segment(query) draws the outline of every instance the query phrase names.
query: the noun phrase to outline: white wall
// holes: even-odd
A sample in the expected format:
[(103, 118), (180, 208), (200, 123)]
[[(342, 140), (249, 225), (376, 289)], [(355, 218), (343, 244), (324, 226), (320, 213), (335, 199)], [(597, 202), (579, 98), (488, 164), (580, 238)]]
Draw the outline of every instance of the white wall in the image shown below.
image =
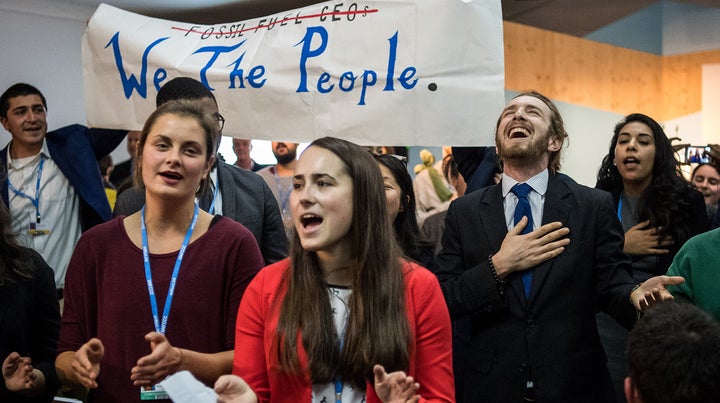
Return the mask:
[[(17, 82), (25, 82), (38, 88), (45, 95), (48, 105), (48, 124), (50, 130), (74, 123), (86, 124), (85, 105), (83, 93), (81, 46), (81, 40), (88, 20), (95, 10), (66, 3), (61, 6), (50, 0), (1, 1), (0, 4), (0, 51), (0, 93)], [(126, 147), (122, 144), (112, 155), (116, 162), (127, 159)], [(4, 147), (11, 137), (3, 128), (0, 132), (0, 147)]]
[(694, 144), (701, 145), (720, 142), (720, 91), (717, 90), (720, 88), (720, 64), (704, 64), (702, 67), (702, 130), (696, 133), (697, 137), (692, 139)]
[(595, 186), (597, 176), (602, 160), (608, 152), (615, 125), (622, 119), (623, 115), (578, 106), (561, 102), (554, 101), (564, 120), (568, 134), (568, 140), (565, 148), (562, 152), (561, 171), (570, 176), (577, 182), (591, 187)]

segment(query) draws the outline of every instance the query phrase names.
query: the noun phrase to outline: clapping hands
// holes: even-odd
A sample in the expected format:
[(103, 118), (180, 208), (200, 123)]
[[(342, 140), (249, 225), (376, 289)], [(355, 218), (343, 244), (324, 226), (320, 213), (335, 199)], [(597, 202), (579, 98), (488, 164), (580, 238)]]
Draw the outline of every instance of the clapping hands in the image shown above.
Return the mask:
[(42, 373), (33, 369), (31, 357), (22, 357), (18, 352), (12, 352), (5, 359), (2, 365), (2, 372), (6, 389), (12, 392), (28, 392), (33, 390), (37, 385), (38, 377), (42, 377)]

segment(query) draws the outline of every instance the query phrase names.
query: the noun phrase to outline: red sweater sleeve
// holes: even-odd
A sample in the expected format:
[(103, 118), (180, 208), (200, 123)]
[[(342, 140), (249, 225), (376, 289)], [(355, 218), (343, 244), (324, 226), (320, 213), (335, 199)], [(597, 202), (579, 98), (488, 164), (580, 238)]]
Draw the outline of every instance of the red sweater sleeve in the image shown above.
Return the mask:
[[(438, 281), (435, 275), (428, 270), (414, 263), (405, 262), (403, 267), (405, 272), (406, 292), (406, 307), (410, 328), (414, 338), (414, 344), (411, 348), (410, 366), (408, 373), (420, 386), (419, 394), (421, 397), (420, 402), (455, 402), (454, 382), (452, 364), (452, 333), (449, 313)], [(374, 385), (368, 383), (367, 392), (367, 403), (381, 403), (374, 390)]]
[(256, 394), (260, 403), (270, 401), (271, 395), (271, 389), (276, 395), (273, 401), (278, 401), (278, 397), (287, 394), (273, 389), (278, 387), (289, 388), (294, 392), (288, 394), (287, 399), (296, 399), (303, 388), (296, 383), (295, 377), (285, 377), (282, 382), (278, 382), (277, 364), (272, 362), (270, 355), (272, 341), (279, 317), (279, 310), (273, 309), (274, 303), (284, 293), (280, 286), (284, 272), (289, 266), (289, 259), (285, 259), (261, 270), (246, 289), (238, 311), (236, 326), (235, 347), (233, 366), (233, 374), (237, 375), (244, 379)]
[(411, 363), (410, 373), (420, 385), (421, 402), (455, 402), (452, 362), (452, 334), (449, 313), (437, 278), (430, 271), (413, 264), (413, 268), (406, 274), (407, 287), (408, 313), (415, 336), (415, 356)]

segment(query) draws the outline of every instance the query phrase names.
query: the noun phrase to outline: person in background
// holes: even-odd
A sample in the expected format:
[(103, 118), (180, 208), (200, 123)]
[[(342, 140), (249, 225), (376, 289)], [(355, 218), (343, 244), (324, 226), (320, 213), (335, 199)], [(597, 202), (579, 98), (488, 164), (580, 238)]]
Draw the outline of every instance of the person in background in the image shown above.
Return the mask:
[(426, 267), (431, 267), (434, 258), (433, 245), (424, 238), (417, 223), (416, 206), (412, 180), (406, 166), (407, 162), (405, 158), (388, 154), (374, 155), (381, 171), (388, 207), (389, 218), (393, 225), (398, 242), (406, 257), (415, 261)]
[(214, 163), (214, 150), (217, 121), (200, 101), (168, 101), (150, 115), (144, 126), (138, 149), (136, 180), (145, 193), (145, 203), (139, 212), (112, 220), (89, 231), (80, 238), (70, 263), (56, 364), (58, 374), (64, 385), (91, 388), (90, 402), (138, 402), (163, 396), (152, 387), (167, 376), (186, 369), (206, 384), (212, 385), (221, 374), (230, 373), (232, 365), (235, 320), (239, 303), (246, 287), (262, 266), (263, 261), (255, 239), (243, 225), (220, 215), (211, 215), (199, 208), (194, 198), (208, 187), (209, 172)]
[[(269, 188), (261, 178), (251, 172), (238, 168), (217, 159), (210, 173), (210, 183), (205, 192), (197, 196), (200, 208), (213, 214), (220, 214), (241, 223), (252, 232), (260, 248), (266, 264), (278, 261), (287, 256), (288, 244), (280, 213)], [(172, 100), (190, 99), (200, 101), (217, 121), (215, 137), (215, 145), (212, 151), (216, 156), (225, 119), (221, 116), (213, 93), (199, 81), (188, 77), (177, 77), (165, 83), (157, 94), (156, 103), (158, 107)], [(114, 212), (115, 216), (123, 215), (128, 216), (140, 210), (144, 202), (145, 193), (136, 187), (119, 194)]]
[(38, 89), (29, 84), (17, 83), (8, 88), (0, 97), (0, 122), (12, 137), (9, 143), (0, 153), (0, 164), (7, 168), (7, 175), (0, 185), (0, 195), (10, 212), (13, 232), (17, 234), (18, 242), (37, 251), (54, 271), (58, 297), (62, 296), (67, 266), (74, 247), (82, 232), (111, 218), (111, 211), (104, 189), (97, 161), (112, 151), (122, 140), (127, 131), (92, 129), (76, 124), (48, 132), (46, 99)]
[[(423, 235), (434, 247), (434, 255), (440, 252), (441, 246), (441, 237), (444, 230), (444, 222), (447, 210), (433, 214), (424, 221), (421, 230)], [(447, 154), (443, 159), (443, 163), (442, 168), (444, 177), (456, 191), (457, 197), (461, 197), (466, 193), (467, 185), (463, 177), (460, 173), (453, 154)]]
[(598, 174), (597, 188), (608, 191), (613, 195), (617, 213), (625, 232), (624, 252), (632, 257), (634, 278), (638, 283), (652, 276), (665, 273), (677, 251), (687, 239), (708, 229), (703, 197), (683, 176), (671, 145), (661, 126), (653, 119), (643, 114), (635, 113), (627, 116), (616, 125), (608, 154), (604, 158)]
[(691, 179), (692, 184), (701, 192), (704, 198), (707, 216), (711, 225), (717, 211), (720, 200), (720, 166), (707, 163), (703, 163), (698, 165), (693, 169)]
[[(327, 137), (316, 140), (303, 152), (296, 166), (290, 200), (294, 229), (290, 258), (263, 269), (248, 287), (239, 309), (233, 374), (242, 378), (256, 394), (260, 402), (342, 402), (347, 403), (405, 401), (454, 402), (451, 354), (451, 331), (448, 313), (437, 280), (429, 271), (403, 258), (390, 222), (380, 169), (370, 154), (361, 147), (343, 140)], [(394, 400), (394, 389), (403, 400)]]
[[(435, 256), (441, 251), (441, 239), (445, 226), (445, 220), (447, 209), (427, 217), (423, 224), (421, 229), (424, 236), (434, 247), (433, 256)], [(447, 154), (443, 159), (443, 176), (453, 187), (456, 191), (458, 197), (462, 197), (466, 193), (467, 185), (455, 162), (454, 154)], [(457, 363), (464, 359), (463, 355), (464, 351), (456, 340), (459, 337), (466, 339), (468, 335), (460, 335), (464, 332), (468, 332), (470, 328), (470, 321), (466, 318), (452, 320), (453, 334), (453, 362)], [(454, 373), (456, 385), (462, 384), (465, 374), (456, 370)], [(453, 151), (458, 148), (454, 147)]]
[(627, 358), (630, 371), (624, 382), (624, 393), (628, 403), (697, 403), (720, 402), (720, 324), (705, 313), (690, 304), (676, 303), (668, 301), (660, 303), (647, 310), (629, 334), (627, 348)]
[(466, 193), (470, 193), (476, 190), (499, 183), (502, 177), (502, 170), (497, 155), (495, 147), (452, 147), (452, 154), (457, 166), (458, 171), (466, 182)]
[[(608, 154), (604, 158), (598, 174), (597, 188), (613, 194), (616, 216), (621, 222), (625, 238), (623, 251), (631, 257), (634, 283), (640, 283), (653, 276), (664, 275), (678, 250), (691, 237), (709, 229), (702, 195), (684, 178), (670, 141), (661, 127), (655, 120), (644, 114), (634, 113), (623, 118), (615, 127)], [(617, 398), (621, 400), (624, 394), (623, 383), (627, 370), (624, 354), (628, 331), (604, 313), (598, 313), (597, 320), (602, 342), (605, 348)]]
[(297, 163), (297, 150), (299, 143), (273, 141), (271, 144), (272, 148), (272, 152), (276, 159), (277, 164), (268, 166), (256, 172), (265, 180), (272, 192), (276, 200), (281, 213), (284, 226), (289, 237), (291, 233), (292, 225), (292, 220), (289, 205), (289, 196), (292, 189), (292, 178), (295, 167)]
[[(709, 162), (716, 166), (720, 166), (720, 145), (716, 144), (709, 144), (708, 146), (710, 149), (708, 153), (709, 157)], [(714, 216), (711, 221), (711, 228), (716, 228), (720, 227), (720, 207), (716, 211)]]
[[(10, 215), (4, 203), (0, 203), (0, 358), (2, 365), (3, 382), (0, 386), (0, 401), (7, 403), (50, 403), (59, 387), (59, 382), (53, 365), (59, 332), (60, 312), (52, 270), (36, 251), (18, 245), (11, 229)], [(0, 171), (4, 177), (4, 167), (0, 167)]]
[[(418, 222), (421, 226), (425, 219), (429, 216), (438, 212), (446, 211), (451, 201), (457, 197), (447, 181), (443, 178), (442, 171), (442, 161), (435, 161), (435, 157), (430, 151), (423, 149), (419, 153), (422, 163), (415, 166), (414, 171), (416, 174), (413, 184), (417, 206), (418, 216)], [(451, 147), (443, 147), (443, 157), (451, 152)]]
[(132, 186), (132, 176), (135, 168), (136, 152), (136, 147), (141, 135), (141, 131), (133, 130), (127, 131), (127, 139), (126, 144), (127, 152), (130, 157), (129, 159), (116, 165), (115, 166), (109, 178), (110, 182), (120, 191)]
[(234, 165), (242, 169), (248, 170), (255, 172), (266, 167), (267, 165), (258, 164), (251, 158), (250, 153), (252, 149), (252, 143), (250, 139), (245, 139), (233, 138), (233, 151), (236, 155), (237, 159)]
[(111, 209), (113, 209), (117, 198), (117, 190), (115, 186), (110, 182), (109, 177), (112, 173), (114, 171), (114, 167), (112, 157), (109, 155), (107, 155), (98, 161), (99, 168), (103, 179), (103, 183), (106, 195), (108, 199)]
[(622, 229), (614, 214), (611, 194), (580, 185), (559, 171), (562, 147), (568, 135), (557, 107), (546, 96), (530, 90), (513, 98), (500, 114), (494, 139), (505, 171), (499, 184), (475, 191), (453, 201), (446, 215), (441, 251), (436, 258), (435, 269), (453, 320), (465, 320), (455, 337), (462, 358), (454, 362), (456, 372), (465, 376), (456, 384), (458, 402), (520, 402), (524, 400), (543, 402), (607, 402), (613, 400), (612, 387), (594, 315), (599, 309), (608, 312), (628, 327), (635, 323), (637, 312), (662, 299), (672, 298), (664, 286), (681, 282), (683, 278), (662, 276), (654, 277), (635, 287), (630, 272), (630, 261), (622, 251), (623, 242)]
[(677, 300), (692, 303), (713, 316), (716, 320), (720, 321), (720, 280), (720, 239), (720, 227), (695, 236), (688, 240), (678, 252), (668, 270), (668, 275), (678, 275), (686, 278), (686, 282), (677, 286), (669, 287), (669, 290)]

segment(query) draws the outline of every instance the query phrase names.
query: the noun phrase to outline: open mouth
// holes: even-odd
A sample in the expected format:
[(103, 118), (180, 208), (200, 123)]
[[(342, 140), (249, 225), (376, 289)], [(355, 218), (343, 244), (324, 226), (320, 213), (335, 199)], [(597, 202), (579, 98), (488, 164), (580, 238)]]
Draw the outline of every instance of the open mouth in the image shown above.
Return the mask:
[(182, 177), (180, 174), (173, 172), (161, 172), (160, 175), (164, 177), (169, 179), (178, 180), (182, 179)]
[(521, 127), (516, 127), (511, 129), (508, 135), (510, 139), (521, 138), (526, 138), (530, 136), (530, 132), (526, 129)]
[(627, 165), (630, 164), (639, 164), (640, 162), (640, 160), (638, 158), (634, 157), (626, 157), (623, 161), (623, 163)]
[(323, 220), (322, 218), (316, 215), (310, 214), (306, 214), (301, 217), (300, 222), (303, 227), (306, 228), (310, 226), (315, 226), (321, 224)]

